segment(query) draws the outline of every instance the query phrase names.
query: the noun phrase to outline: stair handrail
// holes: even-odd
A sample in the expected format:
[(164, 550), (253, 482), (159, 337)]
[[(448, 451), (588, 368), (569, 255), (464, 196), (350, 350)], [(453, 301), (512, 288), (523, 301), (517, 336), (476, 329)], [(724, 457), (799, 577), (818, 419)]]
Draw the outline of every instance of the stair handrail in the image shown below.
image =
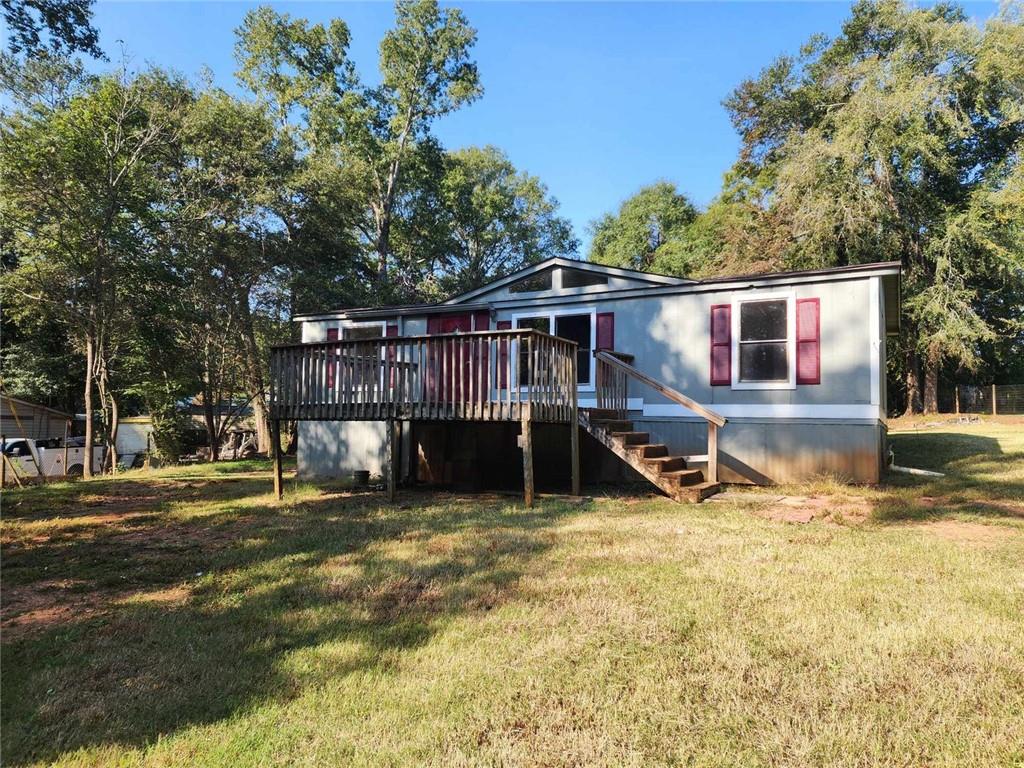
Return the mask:
[(595, 353), (596, 358), (621, 370), (633, 378), (649, 386), (668, 398), (692, 411), (717, 427), (723, 427), (728, 420), (716, 412), (707, 408), (665, 384), (649, 376), (621, 359), (624, 354), (609, 350), (600, 350)]

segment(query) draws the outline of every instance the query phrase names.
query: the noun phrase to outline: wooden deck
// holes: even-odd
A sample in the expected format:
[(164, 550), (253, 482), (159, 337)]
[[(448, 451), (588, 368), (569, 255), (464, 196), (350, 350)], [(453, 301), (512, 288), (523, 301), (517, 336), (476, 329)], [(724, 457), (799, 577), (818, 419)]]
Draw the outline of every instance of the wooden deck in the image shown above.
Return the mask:
[[(580, 488), (579, 427), (583, 429), (673, 498), (699, 500), (718, 488), (718, 431), (726, 419), (632, 366), (633, 356), (611, 350), (595, 351), (597, 411), (580, 414), (577, 397), (578, 344), (531, 329), (508, 330), (320, 342), (276, 346), (271, 350), (270, 406), (275, 454), (275, 491), (281, 496), (280, 421), (385, 421), (388, 450), (387, 489), (393, 499), (402, 422), (426, 421), (520, 422), (526, 504), (534, 503), (532, 422), (564, 423), (570, 426), (572, 490), (577, 496)], [(632, 432), (632, 424), (626, 420), (630, 382), (652, 388), (707, 421), (708, 453), (700, 457), (669, 456), (666, 445), (651, 443), (649, 434)], [(707, 467), (702, 472), (687, 465), (701, 458)]]
[(506, 330), (424, 336), (393, 337), (354, 341), (332, 341), (278, 346), (271, 349), (271, 418), (290, 420), (410, 420), (533, 421), (571, 423), (576, 420), (577, 344), (534, 330)]

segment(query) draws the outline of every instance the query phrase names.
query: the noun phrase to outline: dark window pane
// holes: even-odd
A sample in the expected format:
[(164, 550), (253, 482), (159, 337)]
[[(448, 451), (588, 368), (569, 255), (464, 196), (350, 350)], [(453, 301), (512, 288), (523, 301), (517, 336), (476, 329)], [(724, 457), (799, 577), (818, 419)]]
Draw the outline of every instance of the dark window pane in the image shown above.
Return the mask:
[(380, 338), (383, 336), (383, 330), (381, 325), (374, 324), (361, 326), (349, 327), (343, 329), (343, 338), (346, 340), (362, 340)]
[(514, 283), (509, 287), (509, 291), (514, 293), (552, 290), (552, 279), (553, 269), (547, 269), (545, 271), (532, 275)]
[(574, 342), (578, 343), (577, 358), (577, 382), (583, 384), (590, 384), (591, 315), (568, 315), (555, 318), (555, 335)]
[(582, 349), (589, 349), (591, 338), (591, 315), (569, 315), (555, 318), (555, 335), (562, 338), (576, 342)]
[(562, 274), (562, 288), (573, 288), (608, 284), (608, 280), (607, 276), (582, 270), (570, 269), (563, 269)]
[(758, 302), (745, 302), (740, 305), (740, 341), (779, 340), (787, 338), (787, 303), (784, 299)]
[(740, 373), (739, 380), (743, 382), (763, 382), (788, 381), (787, 343), (774, 343), (740, 344)]
[(590, 372), (591, 354), (590, 350), (581, 349), (577, 351), (577, 384), (590, 384)]

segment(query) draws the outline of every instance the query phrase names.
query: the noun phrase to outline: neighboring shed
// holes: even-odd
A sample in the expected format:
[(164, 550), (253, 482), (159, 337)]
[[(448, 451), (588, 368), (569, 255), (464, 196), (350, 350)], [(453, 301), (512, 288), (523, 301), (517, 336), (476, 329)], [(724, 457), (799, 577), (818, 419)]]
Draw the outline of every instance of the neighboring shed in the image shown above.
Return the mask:
[(4, 393), (0, 393), (0, 431), (8, 438), (24, 438), (40, 440), (64, 437), (69, 424), (75, 418), (71, 414), (16, 398)]

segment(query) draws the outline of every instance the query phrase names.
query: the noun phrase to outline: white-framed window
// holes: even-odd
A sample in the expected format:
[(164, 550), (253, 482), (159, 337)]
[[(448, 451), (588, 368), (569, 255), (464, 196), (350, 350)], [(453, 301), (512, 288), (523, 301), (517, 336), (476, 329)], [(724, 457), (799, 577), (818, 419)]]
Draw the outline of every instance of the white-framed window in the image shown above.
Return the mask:
[(341, 324), (341, 336), (342, 340), (363, 340), (381, 338), (386, 335), (386, 321), (356, 322), (346, 321)]
[[(594, 390), (595, 372), (595, 363), (593, 352), (596, 346), (596, 308), (586, 307), (577, 309), (560, 311), (533, 311), (513, 315), (513, 327), (518, 329), (527, 328), (538, 330), (573, 341), (577, 342), (577, 382), (579, 390), (588, 391)], [(520, 361), (520, 376), (523, 370), (523, 361)]]
[(734, 299), (731, 308), (732, 328), (732, 389), (794, 389), (796, 370), (795, 296), (791, 291), (753, 294)]

